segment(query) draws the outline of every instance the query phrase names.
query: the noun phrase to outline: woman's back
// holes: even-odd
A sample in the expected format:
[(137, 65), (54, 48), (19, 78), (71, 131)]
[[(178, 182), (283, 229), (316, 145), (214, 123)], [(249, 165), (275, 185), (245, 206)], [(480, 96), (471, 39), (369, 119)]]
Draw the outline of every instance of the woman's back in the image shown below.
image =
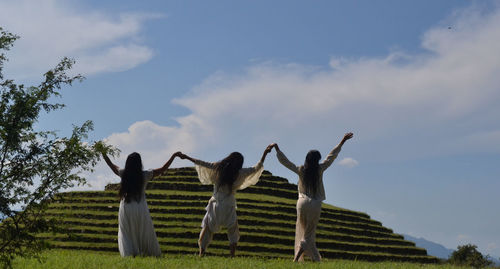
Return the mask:
[(298, 190), (299, 194), (303, 194), (307, 196), (308, 197), (319, 200), (325, 200), (326, 198), (323, 181), (323, 174), (324, 170), (320, 167), (318, 167), (316, 183), (314, 186), (307, 186), (305, 176), (304, 170), (304, 166), (299, 166), (297, 170), (299, 171), (298, 176), (299, 176), (298, 183)]
[[(142, 200), (145, 200), (145, 192), (147, 185), (148, 182), (152, 179), (154, 174), (153, 170), (144, 170), (141, 172), (142, 176), (140, 180), (141, 184), (139, 186), (139, 190), (135, 192), (135, 194), (131, 197), (128, 198), (130, 199), (126, 199), (126, 197), (121, 197), (121, 199), (127, 201), (125, 202), (130, 202), (134, 201), (139, 202)], [(119, 172), (121, 178), (124, 172), (124, 169), (120, 169)]]

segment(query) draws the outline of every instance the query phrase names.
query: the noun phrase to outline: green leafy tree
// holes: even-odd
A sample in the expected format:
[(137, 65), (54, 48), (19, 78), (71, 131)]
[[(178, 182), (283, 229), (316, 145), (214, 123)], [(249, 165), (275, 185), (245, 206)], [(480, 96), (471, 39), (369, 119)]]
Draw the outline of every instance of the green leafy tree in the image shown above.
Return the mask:
[(37, 86), (16, 85), (13, 80), (4, 79), (3, 70), (4, 64), (7, 60), (5, 52), (11, 48), (18, 37), (0, 28), (0, 209), (1, 213), (0, 234), (0, 267), (11, 267), (14, 256), (35, 257), (40, 258), (40, 252), (49, 245), (36, 235), (40, 233), (57, 231), (59, 222), (44, 215), (47, 204), (60, 190), (87, 183), (81, 173), (85, 171), (91, 171), (99, 159), (100, 151), (113, 155), (117, 151), (101, 142), (90, 144), (86, 142), (87, 135), (93, 128), (92, 122), (88, 121), (80, 126), (73, 126), (73, 131), (70, 137), (59, 137), (55, 132), (35, 130), (34, 126), (41, 113), (61, 109), (65, 105), (49, 102), (59, 95), (62, 87), (84, 79), (80, 75), (68, 77), (67, 72), (75, 62), (66, 57), (53, 69), (44, 74), (44, 81)]
[(472, 244), (468, 244), (466, 245), (458, 246), (456, 250), (452, 253), (448, 261), (453, 264), (457, 265), (466, 266), (471, 266), (475, 268), (480, 268), (487, 267), (493, 265), (493, 263), (490, 259), (489, 255), (484, 256), (477, 250), (477, 246)]

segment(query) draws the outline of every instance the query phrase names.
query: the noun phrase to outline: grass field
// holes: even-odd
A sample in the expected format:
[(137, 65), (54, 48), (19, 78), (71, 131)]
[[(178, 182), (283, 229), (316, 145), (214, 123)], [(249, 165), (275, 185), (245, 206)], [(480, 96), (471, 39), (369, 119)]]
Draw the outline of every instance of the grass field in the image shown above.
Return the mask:
[[(265, 170), (257, 184), (237, 193), (237, 213), (241, 236), (238, 246), (238, 254), (247, 256), (285, 259), (292, 256), (295, 232), (296, 212), (297, 186), (289, 183), (287, 179), (275, 176)], [(440, 262), (437, 258), (428, 256), (426, 250), (418, 247), (378, 221), (370, 218), (368, 214), (337, 207), (324, 203), (317, 232), (317, 245), (323, 257), (331, 259), (343, 259), (372, 261), (389, 261), (432, 263)], [(151, 181), (147, 187), (146, 196), (162, 251), (171, 255), (182, 255), (195, 253), (198, 248), (197, 243), (201, 220), (206, 211), (205, 207), (212, 193), (213, 186), (200, 184), (196, 172), (192, 167), (171, 169), (166, 174)], [(109, 184), (104, 191), (81, 191), (61, 193), (51, 202), (46, 213), (47, 218), (56, 218), (64, 227), (56, 234), (46, 233), (37, 235), (46, 239), (56, 249), (117, 253), (118, 201), (116, 184)], [(211, 255), (224, 255), (227, 251), (227, 239), (224, 230), (214, 236), (214, 240), (207, 251)]]
[(262, 268), (332, 268), (340, 269), (359, 268), (373, 269), (400, 268), (410, 269), (419, 268), (439, 269), (466, 268), (468, 267), (458, 267), (445, 264), (440, 265), (436, 264), (425, 264), (394, 262), (371, 262), (344, 260), (324, 260), (320, 263), (305, 262), (297, 264), (288, 259), (267, 259), (252, 257), (241, 257), (231, 258), (216, 256), (211, 256), (200, 258), (193, 254), (179, 255), (165, 255), (161, 258), (141, 257), (132, 258), (132, 257), (123, 258), (117, 253), (100, 253), (87, 251), (65, 250), (51, 250), (43, 253), (43, 264), (34, 259), (19, 258), (14, 261), (14, 268), (51, 268), (55, 269), (64, 268), (104, 268), (108, 269), (117, 268), (225, 268), (236, 268), (240, 269), (249, 268), (255, 269)]

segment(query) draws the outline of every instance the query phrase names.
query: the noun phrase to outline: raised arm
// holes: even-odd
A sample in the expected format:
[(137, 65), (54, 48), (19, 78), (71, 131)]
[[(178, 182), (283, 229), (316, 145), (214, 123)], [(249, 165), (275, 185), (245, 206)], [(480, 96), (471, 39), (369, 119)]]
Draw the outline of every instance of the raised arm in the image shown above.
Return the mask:
[(341, 150), (341, 149), (345, 142), (353, 137), (353, 133), (351, 132), (347, 133), (346, 133), (340, 143), (330, 152), (322, 163), (320, 163), (320, 166), (322, 170), (324, 170), (328, 168), (333, 162), (337, 157)]
[(239, 173), (237, 180), (233, 184), (233, 188), (241, 190), (253, 185), (254, 185), (258, 182), (261, 175), (263, 171), (263, 164), (268, 153), (271, 151), (275, 144), (270, 144), (265, 149), (261, 158), (257, 164), (253, 167), (246, 168), (242, 168)]
[(276, 150), (277, 157), (280, 163), (284, 166), (292, 171), (297, 174), (299, 173), (299, 169), (298, 168), (295, 164), (288, 160), (288, 159), (284, 154), (279, 148), (279, 147), (275, 142), (274, 146)]
[(169, 167), (175, 158), (175, 157), (180, 156), (181, 152), (179, 151), (180, 152), (175, 152), (165, 164), (160, 168), (154, 169), (153, 172), (153, 177), (155, 177), (159, 176), (165, 172)]
[(180, 151), (178, 156), (182, 159), (186, 159), (192, 162), (196, 165), (198, 165), (207, 168), (211, 169), (215, 169), (215, 167), (214, 163), (211, 163), (207, 162), (197, 159), (191, 157), (181, 152)]
[(120, 176), (119, 171), (119, 167), (112, 162), (107, 155), (108, 154), (102, 153), (102, 155), (104, 159), (107, 164), (111, 169), (117, 176)]
[(181, 153), (180, 152), (179, 157), (182, 159), (186, 159), (194, 163), (195, 165), (195, 170), (196, 170), (198, 174), (198, 178), (202, 184), (206, 185), (211, 184), (215, 184), (217, 179), (216, 174), (217, 176), (217, 172), (215, 168), (215, 164), (202, 161), (191, 157), (185, 154)]
[(276, 144), (274, 143), (269, 145), (268, 145), (264, 151), (262, 156), (259, 162), (262, 163), (264, 163), (265, 159), (267, 155), (272, 149)]
[(179, 157), (182, 159), (186, 159), (194, 163), (195, 161), (195, 159), (181, 152), (179, 152)]

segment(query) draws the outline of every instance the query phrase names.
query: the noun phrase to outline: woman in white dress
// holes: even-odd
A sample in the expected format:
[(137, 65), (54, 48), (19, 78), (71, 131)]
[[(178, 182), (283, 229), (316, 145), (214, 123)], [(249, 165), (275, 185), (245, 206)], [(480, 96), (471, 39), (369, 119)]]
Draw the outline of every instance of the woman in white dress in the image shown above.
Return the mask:
[(274, 144), (279, 162), (299, 176), (298, 185), (298, 189), (299, 195), (296, 207), (297, 209), (296, 234), (295, 237), (295, 252), (294, 261), (302, 261), (304, 254), (309, 256), (314, 261), (320, 261), (321, 257), (316, 246), (316, 228), (320, 217), (322, 202), (325, 198), (325, 194), (322, 176), (324, 171), (331, 165), (338, 155), (345, 141), (353, 137), (353, 133), (346, 133), (340, 143), (331, 151), (323, 162), (319, 163), (322, 155), (316, 150), (312, 150), (308, 152), (303, 166), (297, 166), (288, 159), (279, 148), (277, 144)]
[(243, 156), (237, 152), (232, 153), (222, 160), (215, 163), (209, 163), (193, 158), (181, 153), (180, 158), (189, 160), (193, 162), (201, 183), (206, 185), (210, 184), (214, 185), (213, 195), (209, 201), (206, 208), (206, 212), (201, 225), (202, 229), (199, 238), (199, 255), (203, 256), (207, 247), (211, 241), (214, 233), (218, 232), (222, 226), (227, 227), (227, 231), (229, 243), (230, 255), (234, 257), (237, 245), (240, 235), (237, 220), (235, 194), (237, 190), (241, 190), (257, 183), (263, 170), (263, 163), (267, 154), (271, 151), (272, 147), (270, 144), (265, 150), (260, 160), (254, 167), (246, 168), (242, 168), (243, 162)]
[(119, 210), (119, 220), (118, 243), (119, 251), (122, 257), (129, 256), (160, 256), (161, 252), (145, 197), (145, 192), (146, 186), (149, 180), (162, 174), (166, 171), (176, 156), (179, 156), (180, 152), (174, 153), (168, 161), (161, 168), (143, 171), (142, 161), (140, 155), (134, 151), (127, 158), (125, 168), (121, 169), (116, 165), (111, 162), (107, 155), (103, 153), (103, 157), (108, 165), (115, 174), (121, 177), (119, 196), (121, 200)]

